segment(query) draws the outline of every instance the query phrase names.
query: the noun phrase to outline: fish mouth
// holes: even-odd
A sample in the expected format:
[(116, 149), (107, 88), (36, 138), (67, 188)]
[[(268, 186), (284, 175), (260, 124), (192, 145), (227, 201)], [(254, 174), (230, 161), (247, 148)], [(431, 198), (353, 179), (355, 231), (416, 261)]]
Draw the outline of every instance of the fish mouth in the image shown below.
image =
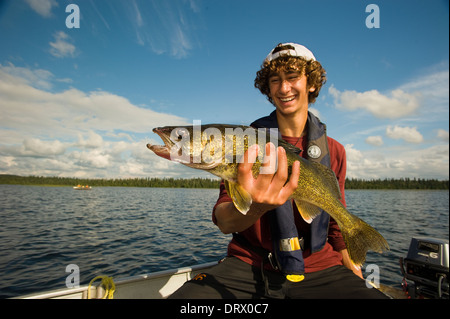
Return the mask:
[(147, 144), (147, 148), (154, 152), (157, 155), (163, 158), (170, 160), (170, 152), (171, 148), (173, 145), (173, 143), (168, 136), (167, 132), (167, 128), (154, 128), (153, 131), (154, 133), (158, 134), (163, 141), (165, 145), (153, 145), (149, 143)]

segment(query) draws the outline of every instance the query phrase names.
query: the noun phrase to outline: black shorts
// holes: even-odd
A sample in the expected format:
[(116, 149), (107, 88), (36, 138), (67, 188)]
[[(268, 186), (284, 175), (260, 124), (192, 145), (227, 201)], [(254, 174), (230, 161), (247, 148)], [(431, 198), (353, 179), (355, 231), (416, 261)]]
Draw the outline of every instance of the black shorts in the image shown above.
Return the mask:
[(260, 268), (252, 266), (234, 257), (227, 257), (224, 261), (202, 273), (187, 282), (170, 296), (171, 299), (259, 299), (263, 298), (292, 299), (358, 299), (389, 298), (376, 288), (367, 288), (365, 281), (344, 266), (336, 266), (317, 272), (305, 274), (305, 279), (297, 283), (288, 281), (282, 274), (269, 271), (262, 272)]

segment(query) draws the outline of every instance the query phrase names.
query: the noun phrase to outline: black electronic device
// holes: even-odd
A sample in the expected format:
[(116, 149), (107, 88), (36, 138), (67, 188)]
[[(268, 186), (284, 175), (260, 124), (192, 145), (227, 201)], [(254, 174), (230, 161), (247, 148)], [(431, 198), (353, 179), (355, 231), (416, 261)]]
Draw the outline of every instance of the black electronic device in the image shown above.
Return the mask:
[[(404, 277), (403, 282), (404, 288), (411, 298), (422, 298), (445, 299), (449, 298), (449, 242), (441, 239), (417, 237), (412, 237), (407, 256), (406, 258), (400, 258), (400, 266)], [(413, 282), (413, 285), (408, 284), (408, 280)]]

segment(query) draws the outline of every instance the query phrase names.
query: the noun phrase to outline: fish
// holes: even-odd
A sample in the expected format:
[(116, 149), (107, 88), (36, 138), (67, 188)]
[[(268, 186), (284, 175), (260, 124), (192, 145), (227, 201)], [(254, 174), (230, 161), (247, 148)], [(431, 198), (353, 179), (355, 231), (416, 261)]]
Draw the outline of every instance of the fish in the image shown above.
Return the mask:
[(259, 146), (258, 155), (252, 167), (252, 174), (255, 179), (266, 168), (264, 152), (266, 142), (270, 142), (285, 149), (288, 163), (288, 181), (292, 171), (292, 166), (295, 161), (300, 161), (300, 174), (297, 187), (291, 196), (304, 220), (310, 222), (323, 211), (327, 212), (337, 223), (340, 229), (351, 260), (357, 267), (364, 264), (368, 250), (380, 253), (389, 249), (388, 243), (380, 233), (360, 218), (349, 212), (340, 200), (342, 197), (335, 173), (326, 166), (299, 156), (300, 149), (286, 142), (280, 138), (276, 130), (258, 129), (249, 126), (221, 124), (204, 124), (188, 126), (169, 126), (153, 128), (153, 132), (158, 134), (165, 145), (147, 144), (147, 148), (154, 152), (158, 156), (190, 167), (208, 172), (223, 179), (227, 191), (235, 206), (241, 213), (246, 214), (252, 203), (252, 196), (237, 182), (237, 169), (249, 147), (255, 144)]

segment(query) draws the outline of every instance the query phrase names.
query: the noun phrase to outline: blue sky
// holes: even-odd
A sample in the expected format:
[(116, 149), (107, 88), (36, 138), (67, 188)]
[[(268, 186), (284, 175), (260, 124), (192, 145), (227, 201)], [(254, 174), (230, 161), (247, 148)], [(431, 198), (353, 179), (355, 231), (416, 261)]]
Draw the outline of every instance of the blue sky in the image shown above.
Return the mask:
[[(449, 178), (449, 1), (398, 1), (324, 0), (320, 1), (182, 0), (84, 0), (80, 1), (32, 0), (0, 1), (0, 174), (114, 178), (119, 177), (188, 177), (209, 175), (157, 157), (144, 145), (161, 142), (151, 129), (157, 126), (191, 124), (196, 120), (206, 123), (246, 124), (271, 112), (274, 108), (253, 86), (255, 74), (268, 52), (279, 42), (295, 42), (308, 46), (327, 71), (328, 80), (312, 108), (328, 126), (328, 134), (346, 147), (349, 178)], [(80, 13), (80, 28), (68, 28), (66, 6), (77, 3)], [(371, 3), (378, 4), (380, 28), (368, 28), (366, 6)]]

